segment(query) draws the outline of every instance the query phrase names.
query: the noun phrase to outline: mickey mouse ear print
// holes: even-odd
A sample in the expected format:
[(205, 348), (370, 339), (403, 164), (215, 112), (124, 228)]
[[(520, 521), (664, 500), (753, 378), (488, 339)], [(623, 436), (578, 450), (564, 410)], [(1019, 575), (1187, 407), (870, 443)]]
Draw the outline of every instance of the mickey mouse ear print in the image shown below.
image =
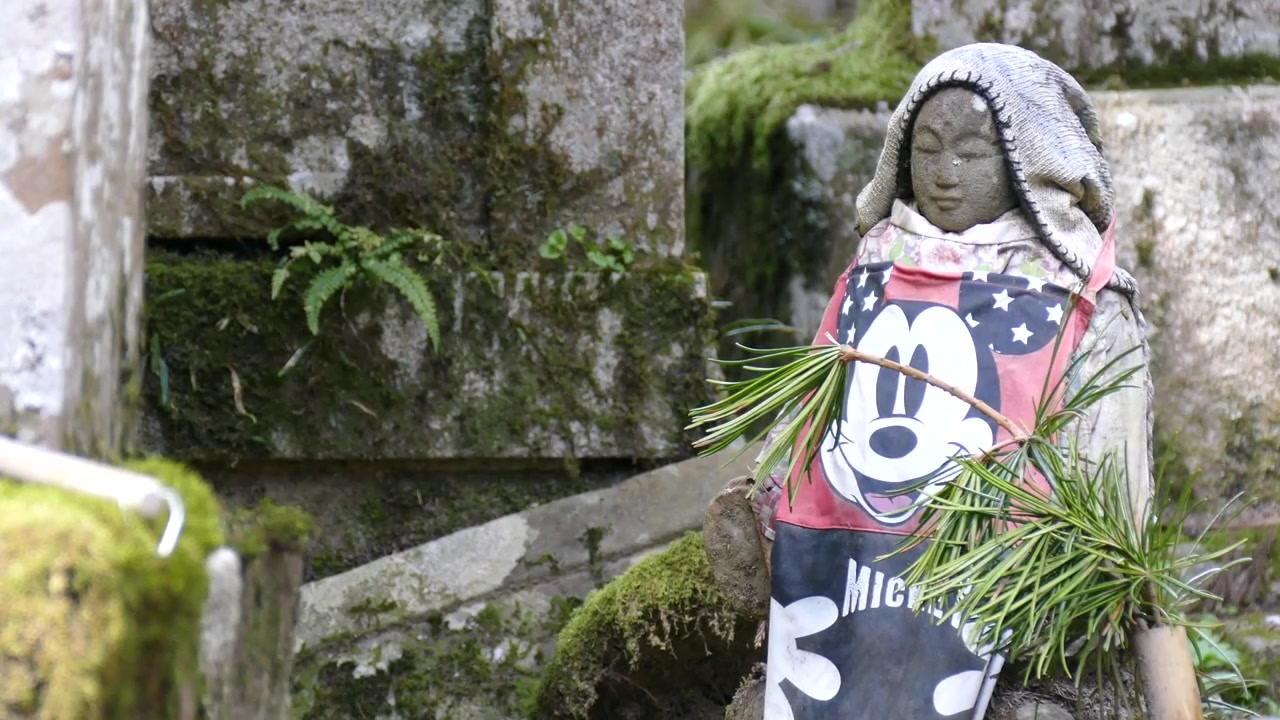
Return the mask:
[(168, 557), (175, 548), (185, 522), (185, 507), (179, 494), (152, 477), (23, 443), (0, 435), (0, 477), (34, 484), (49, 485), (115, 501), (121, 509), (137, 512), (148, 518), (154, 517), (165, 507), (168, 511), (168, 519), (157, 548), (158, 557)]

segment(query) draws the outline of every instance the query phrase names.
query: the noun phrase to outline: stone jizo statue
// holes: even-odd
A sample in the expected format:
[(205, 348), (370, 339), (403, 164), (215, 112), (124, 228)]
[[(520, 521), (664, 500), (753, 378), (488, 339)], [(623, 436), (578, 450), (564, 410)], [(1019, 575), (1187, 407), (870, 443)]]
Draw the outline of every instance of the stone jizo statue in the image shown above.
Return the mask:
[[(1147, 361), (1143, 321), (1135, 304), (1135, 281), (1115, 265), (1112, 184), (1090, 98), (1068, 73), (1029, 51), (1002, 44), (973, 44), (940, 55), (922, 70), (892, 116), (875, 176), (856, 199), (861, 244), (849, 268), (838, 280), (815, 343), (833, 337), (865, 352), (911, 365), (964, 390), (1028, 429), (1047, 377), (1056, 381), (1073, 354), (1090, 351), (1083, 377), (1135, 347), (1118, 370)], [(741, 608), (767, 618), (768, 667), (757, 693), (741, 695), (734, 717), (791, 720), (998, 718), (1010, 711), (992, 698), (1004, 657), (988, 648), (968, 645), (959, 622), (938, 624), (929, 610), (913, 612), (914, 591), (901, 578), (920, 551), (879, 562), (918, 526), (918, 493), (933, 493), (957, 472), (952, 456), (981, 453), (1010, 438), (1006, 430), (945, 391), (867, 363), (853, 363), (848, 374), (843, 421), (828, 430), (808, 481), (801, 481), (794, 504), (787, 503), (785, 465), (773, 469), (771, 482), (749, 499), (750, 478), (733, 481), (711, 502), (704, 525), (708, 553), (723, 591)], [(1087, 457), (1116, 449), (1127, 461), (1130, 497), (1143, 512), (1151, 495), (1150, 380), (1145, 369), (1130, 388), (1105, 398), (1073, 428)], [(893, 494), (895, 489), (928, 481), (916, 494)]]

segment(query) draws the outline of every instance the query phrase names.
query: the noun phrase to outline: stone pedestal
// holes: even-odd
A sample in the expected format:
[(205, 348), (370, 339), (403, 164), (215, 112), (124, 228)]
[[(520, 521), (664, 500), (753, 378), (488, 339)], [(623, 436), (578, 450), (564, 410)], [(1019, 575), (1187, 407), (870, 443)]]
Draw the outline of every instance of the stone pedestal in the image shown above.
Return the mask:
[(129, 412), (120, 412), (119, 404), (138, 357), (143, 245), (142, 189), (145, 170), (149, 44), (147, 4), (138, 0), (84, 4), (67, 0), (9, 0), (0, 10), (0, 231), (0, 429), (27, 441), (99, 456), (118, 452), (125, 437)]

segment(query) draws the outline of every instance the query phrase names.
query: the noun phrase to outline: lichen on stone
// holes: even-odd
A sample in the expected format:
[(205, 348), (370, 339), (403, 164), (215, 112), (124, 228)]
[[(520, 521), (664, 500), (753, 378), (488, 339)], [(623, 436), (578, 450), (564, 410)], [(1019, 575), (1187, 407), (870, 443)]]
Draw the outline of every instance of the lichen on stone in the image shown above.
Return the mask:
[(157, 477), (183, 497), (187, 517), (176, 550), (168, 558), (157, 557), (156, 548), (166, 518), (146, 519), (132, 512), (123, 512), (112, 502), (51, 487), (0, 481), (0, 612), (6, 621), (0, 631), (0, 703), (6, 717), (59, 720), (178, 717), (177, 706), (199, 687), (197, 658), (200, 618), (208, 583), (203, 560), (223, 541), (217, 499), (197, 475), (179, 464), (153, 458), (125, 463), (130, 469)]
[(556, 651), (540, 681), (531, 708), (530, 718), (618, 718), (629, 702), (649, 703), (646, 717), (677, 717), (688, 708), (654, 707), (664, 699), (681, 698), (677, 704), (727, 705), (758, 653), (751, 648), (755, 624), (731, 609), (716, 586), (700, 533), (689, 533), (664, 550), (642, 560), (625, 573), (587, 597), (558, 636)]
[[(465, 619), (438, 614), (411, 628), (399, 628), (380, 638), (375, 625), (366, 639), (344, 638), (320, 651), (304, 650), (297, 660), (293, 686), (293, 716), (299, 720), (336, 720), (357, 717), (381, 717), (393, 711), (401, 717), (465, 720), (477, 717), (518, 717), (529, 704), (536, 676), (535, 669), (545, 659), (540, 645), (563, 625), (565, 613), (556, 601), (546, 612), (535, 612), (513, 603), (487, 605)], [(385, 604), (377, 603), (361, 611), (379, 612)]]

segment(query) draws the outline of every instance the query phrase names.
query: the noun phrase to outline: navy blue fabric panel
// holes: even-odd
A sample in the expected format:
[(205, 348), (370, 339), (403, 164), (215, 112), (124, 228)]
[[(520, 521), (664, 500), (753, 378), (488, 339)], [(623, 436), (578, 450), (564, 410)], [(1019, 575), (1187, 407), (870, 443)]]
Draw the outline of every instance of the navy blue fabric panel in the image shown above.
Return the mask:
[[(875, 558), (893, 551), (904, 538), (898, 535), (846, 530), (815, 530), (780, 522), (773, 549), (773, 609), (771, 613), (769, 682), (774, 701), (783, 693), (795, 720), (939, 720), (971, 717), (978, 690), (987, 674), (988, 661), (968, 649), (955, 622), (938, 623), (941, 613), (911, 611), (917, 595), (902, 581), (908, 567), (924, 548), (879, 562)], [(818, 695), (830, 695), (831, 684), (817, 676), (830, 674), (830, 664), (839, 672), (839, 687), (830, 698), (820, 699), (804, 693), (803, 688), (828, 688)], [(785, 711), (766, 714), (767, 720), (786, 715)], [(810, 652), (829, 662), (803, 656)]]

